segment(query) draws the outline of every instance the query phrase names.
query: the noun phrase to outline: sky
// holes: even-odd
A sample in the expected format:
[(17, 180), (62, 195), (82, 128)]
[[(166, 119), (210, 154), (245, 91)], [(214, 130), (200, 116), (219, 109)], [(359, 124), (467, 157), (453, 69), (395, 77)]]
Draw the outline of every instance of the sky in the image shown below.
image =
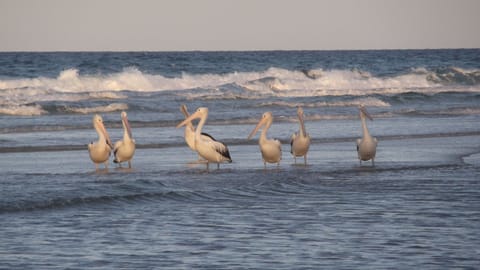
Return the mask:
[(480, 48), (480, 0), (264, 0), (53, 0), (0, 0), (0, 51), (186, 51), (197, 50), (206, 51), (229, 50), (330, 50), (471, 48)]

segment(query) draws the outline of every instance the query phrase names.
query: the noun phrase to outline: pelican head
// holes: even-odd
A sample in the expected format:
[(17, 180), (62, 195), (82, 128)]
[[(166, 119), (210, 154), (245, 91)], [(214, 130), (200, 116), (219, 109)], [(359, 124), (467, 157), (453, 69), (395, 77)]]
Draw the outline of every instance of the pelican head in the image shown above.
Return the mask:
[(304, 115), (304, 112), (301, 106), (298, 106), (297, 109), (297, 113), (298, 117), (303, 119)]
[(192, 114), (183, 121), (176, 126), (176, 128), (179, 128), (185, 125), (195, 119), (203, 118), (207, 118), (205, 117), (208, 116), (208, 108), (206, 107), (200, 107)]
[(247, 139), (251, 139), (257, 132), (262, 126), (270, 126), (273, 120), (273, 117), (271, 112), (265, 112), (262, 116), (262, 117), (254, 129), (250, 134)]
[(111, 149), (113, 149), (113, 145), (110, 139), (109, 135), (104, 126), (102, 117), (100, 115), (96, 114), (93, 118), (93, 125), (97, 132), (105, 137), (106, 143), (109, 145)]
[(366, 108), (362, 103), (359, 107), (360, 114), (360, 118), (363, 119), (365, 119), (366, 116), (369, 120), (373, 121), (373, 119), (371, 115), (370, 115), (366, 109)]

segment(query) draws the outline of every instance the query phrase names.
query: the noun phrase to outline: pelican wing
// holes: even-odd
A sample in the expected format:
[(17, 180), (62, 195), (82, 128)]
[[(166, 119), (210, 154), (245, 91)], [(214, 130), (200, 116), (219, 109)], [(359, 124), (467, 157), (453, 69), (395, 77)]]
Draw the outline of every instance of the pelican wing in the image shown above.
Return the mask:
[(113, 149), (115, 160), (117, 156), (118, 149), (122, 146), (123, 142), (124, 141), (120, 140), (116, 142), (114, 146), (114, 149)]
[(281, 142), (277, 139), (273, 138), (275, 139), (270, 140), (272, 141), (280, 147), (281, 147)]
[(118, 149), (119, 148), (120, 148), (123, 142), (124, 141), (120, 140), (116, 142), (114, 146), (114, 149), (113, 149), (115, 153)]
[(293, 145), (294, 141), (297, 136), (297, 132), (296, 132), (292, 134), (290, 142), (290, 146), (293, 147)]
[(222, 142), (211, 140), (213, 141), (208, 142), (209, 144), (212, 148), (213, 149), (224, 157), (229, 161), (231, 162), (232, 161), (231, 158), (228, 148), (225, 144), (221, 143)]
[(202, 132), (201, 134), (202, 140), (207, 141), (216, 141), (214, 137), (207, 133)]

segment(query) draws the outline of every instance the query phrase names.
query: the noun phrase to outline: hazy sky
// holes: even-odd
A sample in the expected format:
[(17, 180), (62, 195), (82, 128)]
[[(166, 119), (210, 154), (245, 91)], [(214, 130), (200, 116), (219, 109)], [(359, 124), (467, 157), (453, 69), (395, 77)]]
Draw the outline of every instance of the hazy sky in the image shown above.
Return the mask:
[(269, 0), (135, 0), (129, 1), (107, 0), (0, 0), (0, 51), (91, 51), (144, 50), (161, 51), (184, 50), (282, 50), (372, 49), (449, 48), (480, 48), (480, 0)]

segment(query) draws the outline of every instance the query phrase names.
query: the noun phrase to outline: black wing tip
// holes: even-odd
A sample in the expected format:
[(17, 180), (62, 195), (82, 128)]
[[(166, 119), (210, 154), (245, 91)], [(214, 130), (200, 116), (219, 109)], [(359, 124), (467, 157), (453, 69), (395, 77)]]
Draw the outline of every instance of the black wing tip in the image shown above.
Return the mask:
[(232, 160), (230, 154), (228, 150), (227, 150), (223, 153), (222, 154), (223, 156), (227, 158), (228, 158), (229, 162), (233, 161)]
[(226, 161), (229, 163), (233, 162), (232, 161), (229, 151), (227, 147), (225, 147), (225, 151), (221, 151), (220, 154), (229, 160)]

